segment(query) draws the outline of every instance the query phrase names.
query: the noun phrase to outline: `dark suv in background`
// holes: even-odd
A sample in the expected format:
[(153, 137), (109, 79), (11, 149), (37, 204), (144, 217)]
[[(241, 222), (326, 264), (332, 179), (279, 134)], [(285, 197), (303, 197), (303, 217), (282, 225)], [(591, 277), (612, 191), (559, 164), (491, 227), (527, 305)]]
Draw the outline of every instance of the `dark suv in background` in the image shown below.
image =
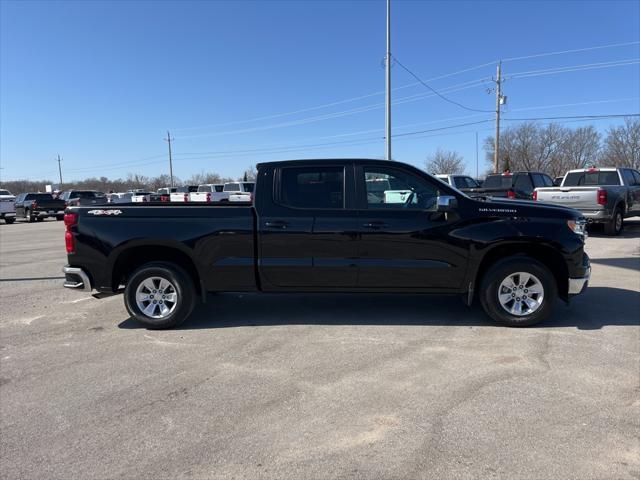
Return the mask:
[(523, 171), (511, 173), (507, 172), (500, 174), (494, 174), (488, 175), (482, 185), (482, 188), (474, 189), (469, 195), (475, 197), (479, 196), (488, 197), (505, 197), (511, 199), (523, 199), (532, 200), (535, 188), (542, 187), (552, 187), (554, 183), (551, 177), (544, 173)]

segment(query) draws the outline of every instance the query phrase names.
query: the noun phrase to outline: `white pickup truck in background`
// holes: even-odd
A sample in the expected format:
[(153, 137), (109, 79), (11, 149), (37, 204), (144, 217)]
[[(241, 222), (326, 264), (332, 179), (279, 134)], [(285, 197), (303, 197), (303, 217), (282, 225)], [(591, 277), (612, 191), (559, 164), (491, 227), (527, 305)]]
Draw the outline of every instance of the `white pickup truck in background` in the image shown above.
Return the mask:
[(215, 202), (225, 202), (229, 200), (229, 193), (224, 191), (224, 184), (203, 184), (198, 186), (197, 192), (192, 192), (190, 195), (190, 202), (204, 202), (208, 203)]
[(569, 171), (564, 177), (562, 183), (559, 187), (540, 187), (535, 189), (533, 200), (571, 207), (580, 211), (590, 223), (603, 223), (606, 235), (618, 235), (623, 227), (623, 218), (640, 215), (640, 172), (629, 168), (589, 168)]
[(187, 202), (191, 201), (191, 194), (198, 191), (198, 186), (193, 185), (184, 186), (175, 188), (175, 191), (170, 192), (170, 202)]
[(253, 198), (254, 186), (255, 186), (254, 182), (230, 182), (224, 184), (224, 192), (229, 194), (229, 202), (252, 202)]
[(16, 217), (15, 206), (15, 196), (9, 191), (4, 189), (0, 189), (0, 217), (5, 220), (6, 224), (10, 224), (14, 222)]

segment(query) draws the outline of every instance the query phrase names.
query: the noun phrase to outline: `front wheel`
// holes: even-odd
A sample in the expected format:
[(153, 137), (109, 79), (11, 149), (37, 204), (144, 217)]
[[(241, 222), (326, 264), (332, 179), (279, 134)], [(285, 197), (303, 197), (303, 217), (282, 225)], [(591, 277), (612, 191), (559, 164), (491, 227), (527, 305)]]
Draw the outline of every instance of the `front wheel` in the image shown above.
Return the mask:
[(35, 218), (32, 214), (30, 210), (27, 210), (25, 214), (25, 219), (26, 217), (27, 222), (31, 223), (33, 222)]
[(517, 327), (533, 325), (542, 321), (550, 315), (557, 297), (557, 286), (554, 276), (546, 266), (532, 258), (524, 256), (515, 256), (498, 262), (487, 271), (482, 280), (480, 291), (480, 298), (483, 308), (488, 315), (497, 322), (507, 326)]
[(15, 220), (15, 218), (13, 217), (5, 217), (4, 219), (6, 224), (13, 224)]
[(154, 262), (146, 264), (136, 270), (128, 280), (124, 294), (125, 306), (130, 316), (152, 329), (162, 329), (171, 328), (179, 325), (189, 316), (195, 305), (196, 296), (193, 281), (187, 273), (175, 264)]

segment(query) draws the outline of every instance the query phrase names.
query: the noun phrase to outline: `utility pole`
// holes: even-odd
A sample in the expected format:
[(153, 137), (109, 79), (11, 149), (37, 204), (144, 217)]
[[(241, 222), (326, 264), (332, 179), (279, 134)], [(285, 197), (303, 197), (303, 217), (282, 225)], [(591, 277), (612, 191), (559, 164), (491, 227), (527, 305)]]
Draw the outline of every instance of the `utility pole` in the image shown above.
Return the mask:
[(494, 157), (494, 173), (498, 173), (499, 167), (498, 163), (499, 161), (499, 146), (500, 124), (500, 109), (502, 102), (501, 85), (502, 81), (501, 74), (501, 60), (497, 67), (497, 75), (495, 80), (496, 86), (496, 123)]
[(386, 160), (392, 160), (391, 145), (391, 26), (390, 22), (391, 16), (391, 0), (387, 0), (387, 23), (386, 52), (386, 129)]
[(479, 163), (478, 144), (478, 132), (475, 132), (476, 150), (476, 181), (479, 177)]
[(59, 154), (57, 157), (57, 159), (59, 170), (59, 183), (60, 181), (59, 189), (63, 189), (62, 188), (63, 179), (62, 181), (61, 163), (61, 159)]
[(174, 186), (173, 174), (172, 165), (172, 156), (171, 141), (173, 140), (170, 136), (170, 134), (168, 130), (167, 132), (167, 138), (164, 140), (168, 142), (169, 166), (170, 170), (170, 187)]

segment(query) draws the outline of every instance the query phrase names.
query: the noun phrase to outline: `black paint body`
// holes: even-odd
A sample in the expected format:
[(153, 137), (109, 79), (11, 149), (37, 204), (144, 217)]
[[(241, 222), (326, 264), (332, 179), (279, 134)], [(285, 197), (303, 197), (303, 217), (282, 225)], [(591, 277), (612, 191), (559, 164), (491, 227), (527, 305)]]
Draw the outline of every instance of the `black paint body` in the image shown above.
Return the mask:
[[(474, 200), (416, 168), (401, 163), (376, 160), (306, 160), (259, 164), (254, 204), (121, 204), (103, 208), (75, 207), (67, 211), (79, 214), (79, 222), (71, 228), (77, 249), (67, 257), (69, 265), (83, 268), (91, 279), (93, 288), (101, 292), (116, 292), (133, 268), (147, 261), (174, 260), (189, 270), (202, 291), (240, 291), (289, 292), (298, 291), (465, 293), (472, 292), (482, 273), (492, 262), (507, 255), (523, 253), (549, 263), (558, 279), (560, 296), (567, 298), (567, 278), (585, 276), (589, 258), (583, 253), (584, 239), (568, 228), (567, 221), (580, 219), (579, 212), (567, 208), (515, 200)], [(449, 213), (420, 210), (368, 210), (364, 192), (363, 166), (391, 166), (436, 184), (440, 195), (456, 196), (457, 208)], [(278, 169), (301, 166), (327, 165), (344, 167), (344, 209), (295, 209), (278, 203)], [(104, 215), (105, 210), (119, 210), (119, 214)]]

